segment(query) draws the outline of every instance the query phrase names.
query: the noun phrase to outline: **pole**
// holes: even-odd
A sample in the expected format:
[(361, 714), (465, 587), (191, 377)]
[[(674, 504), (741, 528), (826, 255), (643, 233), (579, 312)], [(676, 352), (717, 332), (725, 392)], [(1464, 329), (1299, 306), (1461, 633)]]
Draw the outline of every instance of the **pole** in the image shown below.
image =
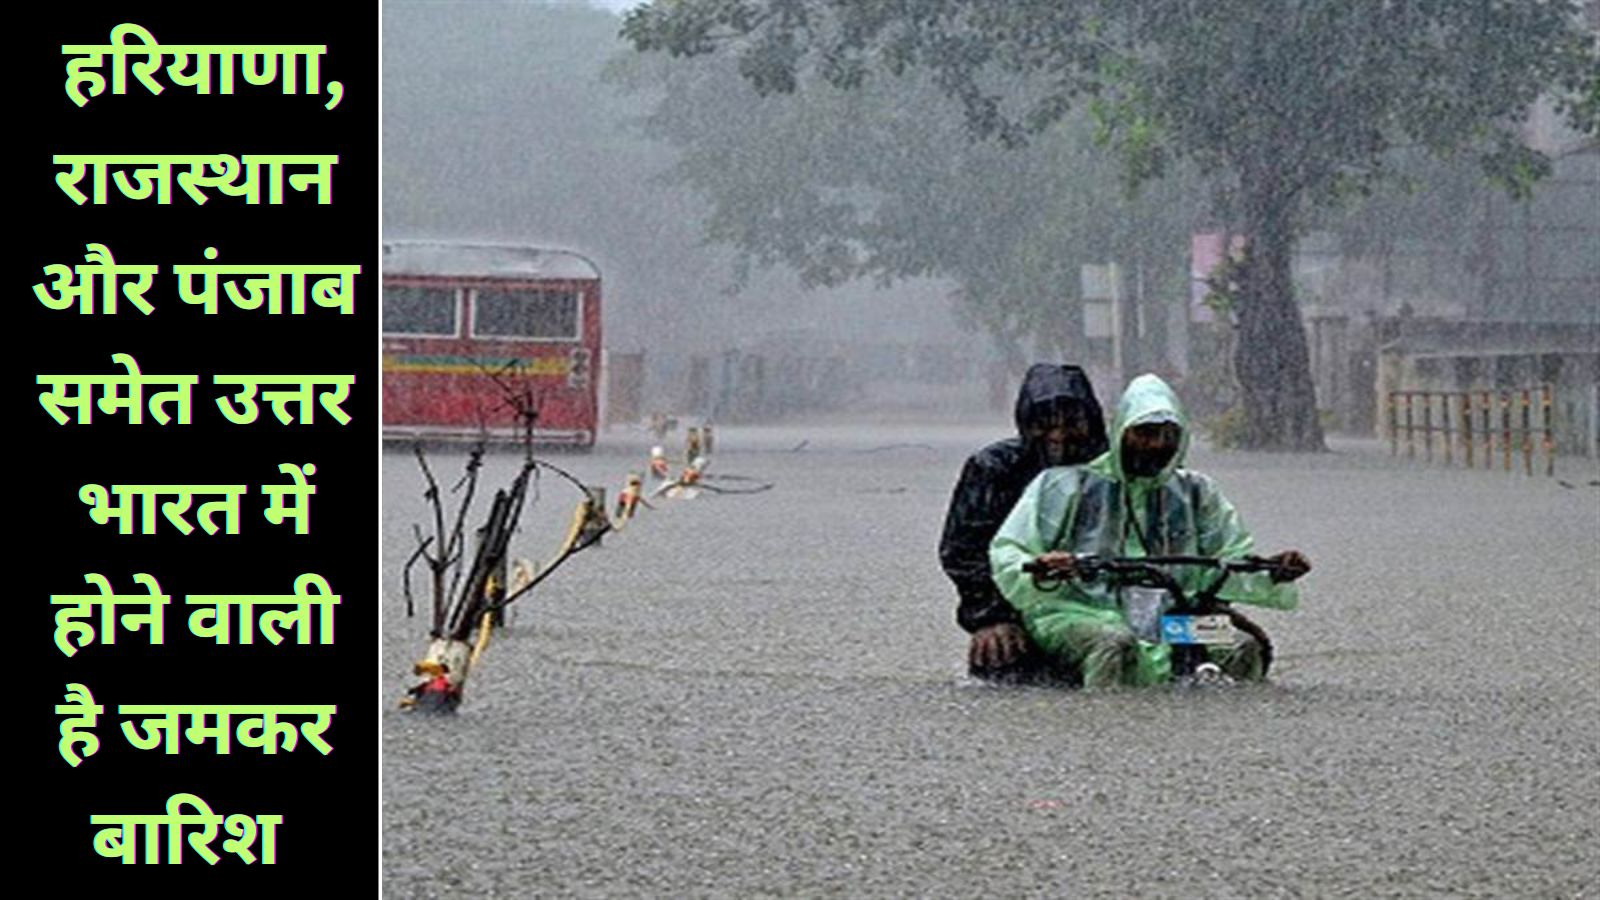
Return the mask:
[(1531, 408), (1531, 390), (1524, 388), (1520, 393), (1522, 444), (1522, 452), (1526, 476), (1532, 476), (1533, 472), (1532, 457), (1533, 446), (1532, 435)]
[(1415, 450), (1413, 420), (1413, 399), (1410, 391), (1403, 394), (1405, 402), (1405, 427), (1407, 450), (1407, 460), (1415, 459)]
[(1398, 455), (1399, 430), (1398, 425), (1398, 410), (1395, 391), (1387, 393), (1387, 416), (1391, 448), (1391, 456)]
[(1507, 473), (1511, 472), (1513, 451), (1512, 448), (1511, 421), (1511, 391), (1503, 391), (1499, 393), (1501, 418), (1503, 467)]
[(1546, 458), (1546, 477), (1553, 477), (1555, 448), (1552, 417), (1553, 411), (1553, 386), (1547, 383), (1541, 386), (1541, 414), (1543, 429), (1543, 447)]
[(1432, 421), (1433, 393), (1422, 393), (1422, 427), (1425, 450), (1425, 461), (1431, 463), (1433, 451), (1433, 430)]
[(1451, 419), (1451, 395), (1447, 393), (1440, 394), (1442, 440), (1444, 452), (1444, 460), (1446, 465), (1453, 465), (1453, 433)]
[(1492, 403), (1491, 396), (1488, 391), (1483, 391), (1480, 396), (1481, 404), (1481, 417), (1484, 446), (1483, 447), (1483, 457), (1486, 471), (1493, 468), (1493, 433), (1491, 427)]

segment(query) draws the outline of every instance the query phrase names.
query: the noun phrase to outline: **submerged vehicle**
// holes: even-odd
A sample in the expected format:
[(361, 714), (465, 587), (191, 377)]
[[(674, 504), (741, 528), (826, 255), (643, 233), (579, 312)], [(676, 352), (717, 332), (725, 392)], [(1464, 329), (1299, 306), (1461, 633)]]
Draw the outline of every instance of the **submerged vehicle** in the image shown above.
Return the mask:
[[(1286, 571), (1281, 561), (1255, 556), (1229, 559), (1203, 556), (1102, 557), (1085, 554), (1073, 560), (1074, 577), (1090, 582), (1105, 579), (1120, 589), (1123, 615), (1132, 631), (1143, 641), (1170, 645), (1172, 680), (1184, 684), (1231, 681), (1208, 656), (1208, 647), (1233, 645), (1241, 631), (1259, 644), (1262, 676), (1268, 674), (1273, 658), (1273, 645), (1264, 630), (1217, 595), (1234, 573), (1255, 572), (1273, 573)], [(1215, 570), (1215, 576), (1191, 594), (1167, 569), (1174, 567), (1196, 567)], [(1036, 561), (1023, 565), (1041, 590), (1058, 588), (1064, 579), (1059, 572)], [(1074, 671), (1060, 673), (1067, 682), (1079, 682)]]

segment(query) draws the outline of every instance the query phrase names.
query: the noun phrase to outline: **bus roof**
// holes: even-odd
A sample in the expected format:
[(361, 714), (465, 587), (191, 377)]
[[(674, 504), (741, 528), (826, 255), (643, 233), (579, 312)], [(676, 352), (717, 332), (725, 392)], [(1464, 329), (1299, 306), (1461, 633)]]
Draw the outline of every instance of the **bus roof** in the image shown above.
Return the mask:
[(599, 280), (598, 267), (585, 257), (570, 251), (521, 246), (443, 242), (405, 241), (384, 244), (382, 267), (386, 274), (474, 277), (543, 278), (582, 280)]

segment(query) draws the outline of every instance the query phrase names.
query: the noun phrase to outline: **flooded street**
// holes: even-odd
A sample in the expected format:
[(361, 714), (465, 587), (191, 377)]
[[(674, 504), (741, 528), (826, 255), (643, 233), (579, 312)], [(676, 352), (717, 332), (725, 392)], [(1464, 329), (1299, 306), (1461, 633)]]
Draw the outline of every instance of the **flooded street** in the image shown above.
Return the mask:
[[(386, 0), (383, 19), (384, 239), (394, 261), (423, 246), (429, 263), (384, 272), (384, 417), (389, 434), (472, 428), (505, 405), (512, 373), (553, 434), (593, 434), (593, 417), (708, 416), (719, 424), (710, 474), (744, 476), (773, 490), (665, 503), (572, 560), (512, 608), (452, 719), (415, 718), (395, 709), (427, 644), (428, 616), (404, 617), (399, 570), (431, 519), (414, 459), (399, 446), (384, 455), (383, 882), (391, 897), (1596, 896), (1600, 848), (1600, 318), (1600, 3), (1367, 4), (857, 3), (840, 0), (613, 0), (464, 4)], [(1136, 391), (1139, 470), (1159, 471), (1180, 401), (1227, 445), (1280, 454), (1191, 452), (1188, 465), (1213, 476), (1267, 554), (1297, 548), (1314, 562), (1296, 612), (1260, 612), (1277, 657), (1266, 685), (1102, 693), (980, 684), (965, 678), (968, 643), (937, 550), (950, 496), (968, 454), (1010, 433), (1010, 409), (1048, 449), (1079, 433), (1086, 394), (1027, 389), (1031, 362), (1083, 367), (1108, 418), (1141, 372), (1164, 380)], [(1561, 447), (1571, 458), (1550, 478), (1412, 463), (1343, 434)], [(538, 567), (556, 553), (580, 492), (549, 475), (510, 550)], [(614, 498), (654, 441), (636, 428), (605, 434), (593, 455), (553, 458)], [(999, 454), (969, 482), (968, 521), (992, 524), (1027, 479)], [(1201, 534), (1218, 508), (1203, 485), (1156, 512)], [(511, 481), (518, 456), (493, 457), (478, 495)], [(440, 483), (453, 484), (466, 455), (436, 454)], [(1093, 533), (1098, 512), (1081, 512), (1069, 535)], [(949, 424), (995, 412), (992, 426)]]
[[(965, 455), (1003, 432), (1000, 427), (721, 428), (711, 471), (774, 482), (768, 493), (665, 502), (572, 561), (512, 609), (511, 626), (492, 642), (455, 718), (413, 717), (394, 708), (426, 643), (427, 613), (405, 618), (398, 569), (414, 548), (411, 526), (428, 522), (415, 461), (400, 448), (384, 454), (383, 869), (387, 896), (754, 896), (1381, 895), (1588, 896), (1595, 890), (1600, 826), (1600, 496), (1593, 468), (1560, 467), (1557, 480), (1394, 462), (1375, 443), (1347, 444), (1320, 456), (1191, 453), (1190, 466), (1213, 475), (1267, 552), (1299, 547), (1315, 561), (1298, 612), (1259, 614), (1278, 647), (1272, 680), (1266, 686), (1088, 694), (1049, 688), (992, 688), (963, 678), (966, 637), (954, 624), (955, 595), (934, 552), (950, 491)], [(540, 563), (555, 550), (577, 492), (548, 475), (512, 553)], [(629, 468), (642, 468), (646, 437), (618, 432), (591, 455), (551, 458), (614, 496)], [(480, 491), (509, 482), (517, 456), (493, 456)], [(431, 458), (442, 483), (454, 481), (464, 456), (440, 449)]]

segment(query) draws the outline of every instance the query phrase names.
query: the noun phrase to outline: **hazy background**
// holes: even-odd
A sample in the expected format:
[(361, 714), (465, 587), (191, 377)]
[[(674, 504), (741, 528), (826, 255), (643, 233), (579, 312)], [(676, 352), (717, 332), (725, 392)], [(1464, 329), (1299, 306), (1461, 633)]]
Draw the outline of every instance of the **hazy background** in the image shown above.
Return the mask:
[[(601, 78), (609, 60), (630, 50), (617, 38), (620, 17), (584, 3), (387, 2), (383, 7), (384, 239), (472, 239), (575, 249), (595, 260), (601, 269), (606, 301), (604, 323), (607, 350), (646, 353), (652, 406), (672, 408), (686, 356), (779, 345), (825, 355), (850, 342), (863, 355), (871, 344), (942, 347), (950, 351), (974, 336), (953, 315), (948, 281), (918, 278), (883, 290), (868, 282), (808, 291), (784, 270), (755, 271), (741, 286), (732, 251), (709, 244), (704, 235), (705, 202), (668, 178), (678, 153), (644, 135), (641, 121), (651, 108), (651, 96), (628, 93)], [(981, 396), (957, 386), (947, 399), (981, 410)]]
[[(770, 380), (816, 382), (744, 412), (746, 421), (817, 413), (996, 416), (1028, 361), (1054, 358), (1086, 364), (1108, 394), (1128, 375), (1151, 369), (1183, 382), (1186, 399), (1207, 415), (1229, 405), (1228, 334), (1199, 303), (1192, 235), (1216, 229), (1204, 178), (1185, 169), (1132, 195), (1086, 125), (1070, 121), (1018, 151), (970, 140), (959, 110), (915, 78), (881, 79), (852, 95), (808, 85), (792, 97), (759, 98), (724, 60), (644, 58), (618, 39), (620, 2), (396, 2), (383, 4), (384, 239), (474, 239), (575, 249), (599, 263), (605, 285), (605, 346), (610, 353), (644, 355), (643, 409), (728, 419), (729, 410), (689, 409), (688, 360), (706, 357), (716, 378), (737, 371), (736, 357), (764, 356)], [(1297, 295), (1308, 323), (1319, 401), (1336, 429), (1372, 435), (1377, 350), (1400, 333), (1383, 322), (1403, 317), (1447, 323), (1418, 352), (1566, 353), (1543, 337), (1497, 332), (1488, 345), (1449, 323), (1481, 321), (1583, 325), (1565, 338), (1593, 356), (1600, 311), (1600, 151), (1566, 134), (1549, 108), (1540, 108), (1525, 127), (1527, 141), (1555, 155), (1555, 175), (1521, 203), (1486, 185), (1470, 158), (1439, 162), (1399, 150), (1389, 164), (1399, 176), (1372, 196), (1320, 214), (1295, 260)], [(1132, 330), (1115, 350), (1085, 267), (1115, 263)], [(827, 244), (827, 216), (857, 216), (856, 243)], [(1563, 393), (1581, 414), (1589, 375), (1571, 370)], [(864, 244), (879, 250), (853, 273), (834, 264)], [(771, 262), (804, 257), (808, 272)]]

